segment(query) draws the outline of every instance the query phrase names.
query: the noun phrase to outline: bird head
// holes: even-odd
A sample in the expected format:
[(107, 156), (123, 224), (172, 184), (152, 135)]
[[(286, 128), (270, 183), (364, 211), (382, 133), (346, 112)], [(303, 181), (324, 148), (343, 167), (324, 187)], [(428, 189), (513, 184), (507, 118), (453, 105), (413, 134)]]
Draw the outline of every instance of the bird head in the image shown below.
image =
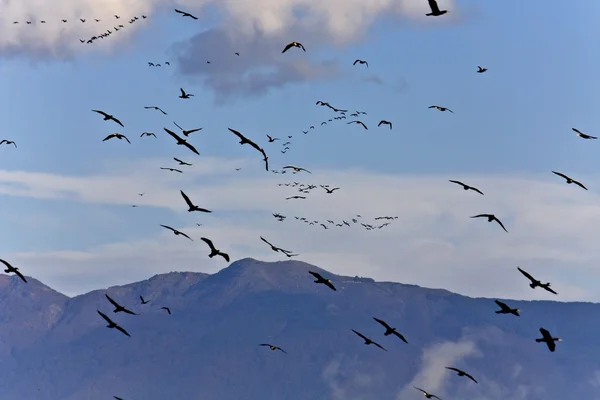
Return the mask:
[(563, 340), (560, 338), (555, 338), (555, 340), (560, 342), (561, 341)]

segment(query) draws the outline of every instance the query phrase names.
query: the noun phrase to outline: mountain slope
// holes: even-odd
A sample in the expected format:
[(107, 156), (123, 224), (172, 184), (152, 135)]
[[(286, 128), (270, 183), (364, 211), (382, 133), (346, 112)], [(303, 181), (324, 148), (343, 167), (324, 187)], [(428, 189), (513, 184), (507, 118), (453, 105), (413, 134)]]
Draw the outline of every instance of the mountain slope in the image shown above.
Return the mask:
[[(114, 314), (102, 290), (69, 299), (37, 283), (27, 288), (12, 278), (1, 277), (0, 284), (13, 289), (2, 291), (0, 310), (5, 302), (18, 310), (24, 321), (36, 321), (34, 339), (12, 344), (1, 365), (6, 373), (0, 377), (4, 399), (35, 399), (44, 400), (107, 399), (115, 395), (128, 399), (292, 399), (340, 399), (419, 398), (413, 384), (445, 398), (464, 398), (498, 400), (537, 399), (594, 398), (594, 382), (600, 383), (600, 348), (596, 343), (596, 333), (600, 331), (600, 304), (506, 301), (511, 306), (521, 308), (521, 317), (494, 314), (497, 307), (491, 299), (472, 299), (443, 290), (339, 276), (299, 261), (268, 263), (244, 258), (215, 274), (175, 273), (155, 276), (149, 280), (106, 290), (116, 301), (142, 315)], [(541, 325), (564, 339), (553, 354), (536, 341)], [(1, 343), (28, 329), (19, 319), (13, 319), (0, 326)], [(102, 310), (131, 333), (131, 339), (109, 328), (94, 310)], [(409, 345), (392, 336), (384, 337), (385, 329), (373, 320), (373, 316), (385, 320), (405, 335)], [(338, 291), (314, 283), (308, 269), (331, 278)], [(471, 372), (480, 383), (476, 384), (447, 371), (444, 366), (455, 366)], [(357, 330), (383, 345), (389, 352), (365, 344), (350, 329)], [(262, 342), (281, 346), (288, 354), (257, 346)], [(63, 310), (53, 319), (49, 310), (55, 306)], [(141, 306), (138, 295), (142, 295), (151, 302)], [(172, 316), (159, 308), (164, 305), (171, 308)], [(30, 301), (38, 296), (40, 305)]]

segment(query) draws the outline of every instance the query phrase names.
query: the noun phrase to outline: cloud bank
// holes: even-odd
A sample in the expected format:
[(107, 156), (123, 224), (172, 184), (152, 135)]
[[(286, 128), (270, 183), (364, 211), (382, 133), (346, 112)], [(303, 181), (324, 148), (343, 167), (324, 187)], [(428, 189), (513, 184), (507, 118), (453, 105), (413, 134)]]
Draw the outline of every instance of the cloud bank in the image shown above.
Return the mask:
[[(234, 259), (250, 257), (266, 260), (282, 260), (259, 240), (259, 236), (270, 238), (280, 246), (299, 253), (299, 259), (340, 274), (370, 276), (378, 280), (388, 280), (442, 288), (473, 296), (508, 298), (571, 300), (600, 300), (593, 289), (599, 275), (600, 251), (595, 239), (600, 233), (600, 197), (597, 192), (580, 190), (550, 176), (494, 176), (384, 175), (362, 170), (319, 170), (318, 166), (304, 165), (314, 174), (272, 174), (258, 168), (254, 158), (240, 160), (203, 157), (183, 174), (156, 174), (154, 166), (168, 164), (168, 159), (153, 159), (120, 164), (117, 171), (82, 177), (0, 170), (0, 194), (37, 199), (45, 204), (37, 214), (28, 209), (18, 217), (53, 238), (65, 219), (72, 222), (62, 244), (48, 252), (40, 252), (34, 243), (25, 252), (4, 254), (29, 274), (65, 293), (72, 294), (110, 285), (144, 279), (153, 274), (173, 270), (214, 272), (227, 265), (222, 259), (207, 259), (208, 250), (197, 239), (206, 235)], [(329, 195), (319, 186), (300, 200), (284, 200), (300, 192), (291, 186), (277, 186), (294, 181), (307, 184), (327, 184), (342, 188)], [(517, 270), (519, 265), (540, 279), (552, 282), (559, 296), (531, 289)], [(67, 201), (90, 209), (84, 220), (76, 218), (73, 211), (62, 209), (60, 218), (49, 218), (55, 205)], [(188, 213), (179, 192), (182, 188), (198, 205), (213, 210), (213, 214)], [(125, 239), (114, 240), (94, 232), (95, 224), (105, 225), (110, 221), (110, 231), (131, 231)], [(488, 212), (497, 214), (508, 228), (508, 234), (495, 224), (468, 217)], [(192, 243), (163, 230), (158, 224), (166, 224), (182, 230), (197, 240)], [(480, 188), (486, 195), (463, 191), (447, 179), (459, 179)], [(359, 222), (380, 226), (385, 220), (374, 220), (380, 216), (398, 216), (382, 229), (366, 230)], [(91, 245), (84, 248), (73, 248), (69, 238), (86, 237)], [(273, 217), (274, 212), (287, 216), (282, 223)], [(313, 225), (297, 220), (295, 216), (318, 222)], [(335, 226), (343, 221), (349, 222), (350, 226)]]

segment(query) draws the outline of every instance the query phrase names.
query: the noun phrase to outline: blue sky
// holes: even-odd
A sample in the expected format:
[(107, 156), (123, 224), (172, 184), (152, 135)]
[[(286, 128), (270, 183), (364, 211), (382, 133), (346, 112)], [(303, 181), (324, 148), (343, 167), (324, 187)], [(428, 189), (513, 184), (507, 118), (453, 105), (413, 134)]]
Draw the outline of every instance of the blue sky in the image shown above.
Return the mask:
[[(224, 201), (202, 188), (249, 184), (257, 192), (247, 196), (266, 205), (268, 194), (261, 184), (278, 191), (276, 184), (292, 178), (265, 172), (260, 158), (251, 148), (240, 146), (226, 128), (238, 129), (265, 147), (273, 169), (289, 163), (313, 170), (313, 176), (293, 175), (295, 181), (353, 185), (309, 205), (323, 213), (352, 204), (357, 212), (370, 216), (401, 211), (407, 214), (393, 223), (404, 231), (381, 231), (375, 240), (415, 240), (444, 241), (462, 249), (473, 238), (460, 227), (408, 227), (414, 201), (429, 196), (419, 209), (428, 217), (434, 205), (441, 222), (450, 223), (448, 192), (460, 203), (483, 201), (447, 184), (447, 179), (469, 180), (486, 192), (485, 201), (464, 216), (499, 208), (512, 236), (523, 206), (535, 208), (534, 199), (553, 213), (567, 205), (575, 212), (588, 212), (581, 217), (563, 211), (536, 234), (565, 228), (564, 241), (580, 241), (576, 232), (592, 236), (598, 232), (593, 223), (600, 215), (594, 167), (598, 143), (575, 137), (572, 126), (594, 135), (597, 125), (596, 98), (600, 84), (594, 77), (596, 21), (600, 5), (590, 2), (573, 7), (559, 2), (539, 13), (545, 2), (439, 2), (454, 12), (439, 18), (423, 17), (425, 0), (398, 0), (399, 14), (373, 11), (373, 19), (344, 20), (344, 3), (327, 2), (340, 13), (324, 16), (323, 32), (310, 31), (288, 15), (280, 31), (270, 29), (296, 2), (286, 1), (268, 18), (269, 7), (251, 7), (245, 19), (265, 23), (263, 36), (231, 27), (250, 3), (240, 0), (202, 9), (192, 2), (177, 7), (192, 10), (200, 20), (183, 19), (168, 7), (135, 4), (149, 17), (104, 40), (112, 44), (79, 44), (80, 27), (70, 28), (55, 39), (41, 30), (55, 31), (57, 10), (47, 9), (48, 25), (12, 25), (12, 21), (25, 19), (15, 5), (0, 5), (0, 100), (1, 137), (17, 141), (18, 148), (0, 147), (0, 186), (3, 204), (0, 223), (11, 228), (0, 231), (0, 254), (13, 254), (25, 272), (64, 292), (75, 293), (175, 269), (214, 271), (225, 265), (204, 257), (202, 248), (173, 266), (163, 258), (144, 271), (135, 252), (145, 252), (141, 242), (182, 245), (169, 235), (162, 238), (159, 223), (199, 230), (196, 235), (224, 237), (218, 247), (229, 247), (223, 225), (239, 226), (233, 258), (277, 259), (252, 238), (246, 248), (242, 237), (267, 232), (297, 244), (302, 235), (304, 259), (336, 273), (353, 273), (428, 286), (440, 286), (471, 295), (486, 295), (464, 280), (476, 268), (491, 268), (497, 261), (506, 270), (516, 269), (517, 261), (483, 255), (467, 265), (459, 263), (450, 283), (435, 271), (452, 267), (423, 253), (414, 266), (408, 259), (417, 249), (382, 259), (366, 248), (355, 266), (335, 254), (320, 248), (321, 241), (364, 241), (364, 231), (318, 239), (293, 227), (294, 221), (272, 222), (270, 212), (291, 212), (306, 205), (280, 201), (276, 210), (242, 206), (247, 192), (231, 191), (239, 205), (227, 203), (226, 211), (196, 217), (166, 204), (179, 201), (179, 189), (199, 194), (216, 210)], [(210, 83), (222, 78), (218, 71), (230, 68), (241, 76), (250, 71), (220, 63), (245, 63), (255, 48), (238, 41), (240, 57), (218, 52), (227, 45), (197, 46), (182, 54), (194, 36), (213, 30), (252, 38), (276, 60), (293, 60), (313, 75), (254, 95), (232, 92), (226, 98)], [(591, 291), (600, 278), (590, 267), (600, 256), (592, 244), (563, 258), (544, 256), (557, 249), (556, 238), (535, 239), (522, 233), (523, 268), (530, 266), (546, 279), (569, 288), (565, 300), (599, 300)], [(129, 245), (132, 250), (110, 260), (115, 267), (132, 266), (131, 275), (97, 277), (83, 255), (107, 253), (105, 246)], [(340, 122), (321, 127), (319, 123), (336, 115), (314, 103), (319, 99), (338, 107), (368, 112), (361, 118), (370, 130)], [(189, 129), (203, 127), (189, 139), (202, 153), (200, 158), (175, 145), (162, 128), (177, 130), (172, 120)], [(554, 168), (588, 184), (587, 193), (565, 185), (549, 173)], [(482, 239), (478, 229), (470, 233), (490, 246), (496, 241), (515, 240), (496, 234), (494, 225), (476, 225), (492, 237)], [(176, 167), (173, 155), (195, 164), (182, 178), (157, 167)], [(489, 295), (543, 299), (525, 288), (499, 289)], [(26, 180), (27, 194), (15, 193), (15, 170), (35, 173)], [(96, 1), (89, 9), (97, 9), (104, 26), (112, 29), (111, 11)], [(289, 153), (280, 154), (281, 142), (266, 143), (266, 134), (282, 138), (292, 135)], [(89, 110), (103, 109), (124, 121), (124, 130)], [(304, 42), (308, 52), (295, 49), (279, 55), (285, 43), (294, 40)], [(113, 131), (126, 134), (133, 143), (100, 140)], [(56, 195), (48, 185), (62, 176), (72, 177)], [(365, 191), (376, 179), (401, 185), (393, 188), (374, 187), (368, 196)], [(206, 72), (205, 60), (213, 59), (207, 74), (190, 73), (192, 59)], [(302, 21), (311, 24), (318, 2), (304, 2), (310, 5)], [(376, 195), (383, 197), (381, 212), (366, 201)], [(189, 100), (178, 99), (180, 86), (196, 96)], [(451, 108), (455, 115), (426, 108), (434, 104)], [(395, 124), (393, 130), (375, 127), (382, 118)], [(149, 68), (146, 63), (168, 61), (171, 67)], [(64, 252), (83, 252), (70, 265)], [(156, 105), (168, 112), (168, 116), (142, 107)], [(351, 65), (358, 58), (369, 61), (369, 68)], [(158, 139), (139, 137), (142, 131), (156, 132)], [(61, 0), (58, 9), (71, 10), (68, 0)], [(477, 65), (490, 69), (485, 74), (476, 74)], [(511, 178), (522, 192), (512, 194)], [(574, 262), (581, 277), (568, 272)], [(103, 177), (94, 189), (91, 176)], [(149, 203), (134, 210), (130, 205), (145, 201)], [(301, 133), (311, 125), (317, 128), (306, 135)], [(207, 231), (192, 226), (203, 221)], [(135, 193), (149, 191), (142, 201)], [(47, 56), (59, 48), (61, 57)], [(537, 186), (549, 192), (532, 193)], [(438, 248), (422, 251), (442, 254)], [(30, 29), (29, 37), (17, 32)], [(82, 14), (90, 21), (92, 11)]]

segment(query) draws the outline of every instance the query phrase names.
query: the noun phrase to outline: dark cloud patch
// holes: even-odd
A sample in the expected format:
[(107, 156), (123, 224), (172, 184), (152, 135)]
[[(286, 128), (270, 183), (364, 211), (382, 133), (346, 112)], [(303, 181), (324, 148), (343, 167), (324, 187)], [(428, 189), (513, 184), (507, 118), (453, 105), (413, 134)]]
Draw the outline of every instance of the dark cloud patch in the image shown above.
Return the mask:
[[(222, 102), (231, 99), (235, 96), (255, 96), (264, 94), (270, 90), (292, 84), (334, 77), (340, 73), (338, 62), (333, 59), (323, 59), (315, 61), (313, 54), (317, 53), (318, 35), (308, 32), (287, 33), (281, 37), (267, 36), (258, 31), (249, 37), (234, 35), (220, 28), (216, 28), (198, 34), (188, 41), (176, 44), (173, 49), (177, 57), (179, 70), (182, 75), (198, 79), (215, 91), (217, 102)], [(302, 42), (308, 52), (293, 48), (282, 54), (283, 49), (292, 40)]]

